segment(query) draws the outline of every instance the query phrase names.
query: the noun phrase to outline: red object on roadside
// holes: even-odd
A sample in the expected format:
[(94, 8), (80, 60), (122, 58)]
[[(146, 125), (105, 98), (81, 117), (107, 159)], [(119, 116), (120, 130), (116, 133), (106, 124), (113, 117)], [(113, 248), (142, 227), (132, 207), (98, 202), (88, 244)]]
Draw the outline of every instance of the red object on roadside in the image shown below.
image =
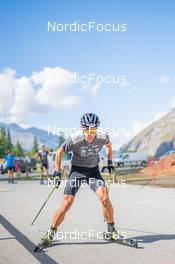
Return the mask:
[(15, 167), (15, 169), (18, 173), (20, 170), (20, 166), (19, 162), (16, 162)]
[(175, 164), (175, 160), (172, 160), (171, 165), (172, 166), (174, 166)]

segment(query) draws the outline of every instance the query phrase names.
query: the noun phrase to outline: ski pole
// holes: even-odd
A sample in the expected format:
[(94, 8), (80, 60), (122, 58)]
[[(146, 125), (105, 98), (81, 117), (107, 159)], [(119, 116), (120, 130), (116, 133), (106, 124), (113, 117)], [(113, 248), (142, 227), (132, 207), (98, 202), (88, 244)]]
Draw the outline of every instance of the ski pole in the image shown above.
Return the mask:
[(55, 185), (49, 194), (41, 207), (39, 211), (32, 222), (31, 224), (32, 226), (39, 215), (43, 208), (46, 204), (52, 194), (57, 187)]

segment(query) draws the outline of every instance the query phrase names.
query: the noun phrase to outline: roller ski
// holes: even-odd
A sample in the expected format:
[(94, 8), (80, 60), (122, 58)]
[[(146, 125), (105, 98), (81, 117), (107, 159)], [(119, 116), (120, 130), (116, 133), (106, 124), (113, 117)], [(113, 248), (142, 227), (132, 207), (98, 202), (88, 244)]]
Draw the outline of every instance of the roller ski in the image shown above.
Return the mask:
[(53, 242), (56, 231), (56, 229), (52, 228), (41, 238), (41, 242), (39, 243), (38, 244), (34, 249), (34, 252), (37, 253), (41, 251), (45, 248), (49, 247), (52, 243)]
[(103, 238), (108, 241), (123, 245), (131, 247), (138, 248), (138, 245), (137, 240), (133, 239), (129, 239), (122, 237), (124, 236), (120, 236), (117, 234), (113, 233), (112, 235), (107, 232), (104, 232), (103, 234)]
[(127, 246), (131, 247), (138, 248), (138, 245), (137, 240), (133, 239), (129, 239), (124, 236), (117, 231), (114, 226), (114, 224), (108, 224), (108, 231), (103, 233), (103, 238), (108, 241), (116, 243)]

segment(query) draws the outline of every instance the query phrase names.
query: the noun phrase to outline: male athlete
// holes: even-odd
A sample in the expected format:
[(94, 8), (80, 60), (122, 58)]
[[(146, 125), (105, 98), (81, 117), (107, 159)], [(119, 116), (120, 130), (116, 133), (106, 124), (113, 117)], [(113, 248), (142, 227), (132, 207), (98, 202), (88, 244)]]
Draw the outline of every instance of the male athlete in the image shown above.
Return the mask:
[(95, 192), (102, 205), (103, 213), (105, 219), (107, 224), (107, 230), (111, 237), (116, 237), (118, 233), (115, 228), (114, 223), (113, 208), (110, 200), (108, 194), (107, 189), (105, 186), (105, 182), (100, 173), (98, 165), (99, 161), (99, 153), (103, 146), (105, 147), (107, 154), (108, 162), (108, 166), (109, 170), (113, 170), (112, 161), (112, 148), (110, 140), (108, 135), (100, 132), (96, 133), (100, 123), (98, 116), (92, 113), (88, 113), (83, 115), (80, 122), (81, 126), (81, 130), (77, 133), (72, 134), (69, 139), (67, 139), (57, 151), (56, 155), (55, 168), (54, 176), (57, 181), (57, 186), (59, 186), (61, 179), (61, 175), (60, 171), (61, 165), (61, 158), (63, 154), (72, 151), (73, 156), (71, 161), (72, 165), (71, 171), (67, 182), (64, 191), (63, 199), (61, 202), (54, 215), (50, 229), (46, 234), (41, 240), (40, 246), (48, 246), (52, 243), (55, 233), (60, 225), (64, 219), (66, 213), (70, 208), (74, 200), (76, 194), (82, 182), (86, 181), (89, 185), (91, 189)]
[(38, 153), (41, 163), (41, 179), (40, 184), (44, 184), (43, 177), (44, 179), (44, 173), (46, 174), (47, 180), (48, 178), (48, 154), (49, 154), (47, 150), (46, 149), (44, 144), (41, 144), (40, 149)]

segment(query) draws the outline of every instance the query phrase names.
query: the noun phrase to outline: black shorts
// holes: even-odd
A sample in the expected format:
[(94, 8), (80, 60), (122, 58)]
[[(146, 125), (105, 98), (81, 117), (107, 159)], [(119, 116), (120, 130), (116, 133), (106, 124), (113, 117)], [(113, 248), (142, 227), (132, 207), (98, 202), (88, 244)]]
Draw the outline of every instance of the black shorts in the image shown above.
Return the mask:
[(44, 167), (46, 169), (48, 169), (48, 164), (44, 163), (41, 164), (41, 168), (43, 171)]
[(14, 167), (10, 167), (12, 166), (8, 167), (7, 166), (7, 171), (13, 171), (14, 169)]
[(88, 183), (91, 189), (95, 192), (96, 192), (97, 188), (100, 187), (105, 187), (105, 182), (100, 173), (99, 168), (98, 166), (93, 168), (88, 168), (82, 167), (72, 166), (71, 171), (68, 178), (64, 191), (64, 194), (72, 195), (75, 196), (75, 195), (79, 189), (83, 182), (84, 183)]

